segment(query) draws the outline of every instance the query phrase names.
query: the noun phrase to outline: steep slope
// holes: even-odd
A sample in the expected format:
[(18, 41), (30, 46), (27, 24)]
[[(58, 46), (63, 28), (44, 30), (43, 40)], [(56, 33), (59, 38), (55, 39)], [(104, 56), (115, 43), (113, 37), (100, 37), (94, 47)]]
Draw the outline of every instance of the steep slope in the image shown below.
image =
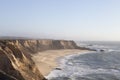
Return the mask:
[(2, 40), (4, 41), (0, 41), (0, 80), (45, 80), (45, 79), (40, 73), (36, 67), (34, 62), (31, 59), (30, 55), (21, 51), (21, 48), (20, 50), (19, 45), (14, 44), (14, 41)]
[(74, 41), (59, 40), (9, 40), (9, 42), (11, 42), (19, 46), (19, 47), (22, 51), (26, 51), (31, 53), (35, 53), (41, 51), (48, 50), (63, 49), (88, 49), (86, 48), (78, 47)]
[(39, 52), (39, 51), (59, 49), (85, 49), (87, 48), (82, 48), (77, 46), (74, 41), (57, 40), (26, 40), (20, 39), (22, 40), (0, 40), (0, 80), (46, 80), (43, 76), (38, 70), (39, 69), (37, 69), (35, 64), (31, 58), (30, 54), (33, 54)]

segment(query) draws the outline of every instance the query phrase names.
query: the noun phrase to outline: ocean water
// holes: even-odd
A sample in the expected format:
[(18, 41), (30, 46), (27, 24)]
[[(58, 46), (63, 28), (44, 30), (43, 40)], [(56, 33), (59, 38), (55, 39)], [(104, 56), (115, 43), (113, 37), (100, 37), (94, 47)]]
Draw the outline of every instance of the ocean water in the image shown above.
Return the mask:
[[(56, 69), (52, 71), (51, 72), (48, 76), (45, 76), (50, 80), (120, 80), (120, 42), (77, 42), (77, 44), (83, 46), (83, 47), (87, 47), (92, 49), (96, 49), (98, 51), (94, 52), (90, 52), (81, 54), (77, 53), (76, 54), (67, 56), (63, 58), (58, 59), (59, 66), (58, 68), (60, 69)], [(99, 50), (103, 49), (104, 51), (102, 52)]]

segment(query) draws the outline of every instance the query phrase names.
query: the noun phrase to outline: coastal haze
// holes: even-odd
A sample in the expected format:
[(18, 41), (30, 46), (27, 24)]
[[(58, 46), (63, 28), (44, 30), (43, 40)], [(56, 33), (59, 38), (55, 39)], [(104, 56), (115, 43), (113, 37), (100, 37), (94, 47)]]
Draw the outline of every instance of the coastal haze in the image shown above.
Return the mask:
[(0, 80), (120, 80), (120, 23), (120, 0), (33, 0), (0, 0)]
[(119, 24), (120, 18), (120, 1), (118, 0), (99, 0), (101, 1), (95, 0), (59, 0), (61, 1), (55, 0), (38, 0), (34, 1), (30, 0), (22, 0), (18, 1), (14, 0), (1, 0), (0, 3), (0, 12), (1, 10), (0, 17), (0, 36), (10, 36), (21, 37), (40, 38), (60, 39), (80, 40), (105, 41), (119, 41), (120, 39), (120, 26), (120, 22)]

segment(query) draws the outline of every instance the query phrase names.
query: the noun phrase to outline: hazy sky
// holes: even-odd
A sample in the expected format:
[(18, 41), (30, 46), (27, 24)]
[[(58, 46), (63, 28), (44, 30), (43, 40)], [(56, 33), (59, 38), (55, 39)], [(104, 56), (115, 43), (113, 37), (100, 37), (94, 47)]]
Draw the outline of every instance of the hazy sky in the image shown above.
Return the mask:
[(85, 40), (111, 40), (120, 41), (120, 0), (0, 0), (0, 36), (17, 36), (36, 37), (45, 38), (64, 39)]

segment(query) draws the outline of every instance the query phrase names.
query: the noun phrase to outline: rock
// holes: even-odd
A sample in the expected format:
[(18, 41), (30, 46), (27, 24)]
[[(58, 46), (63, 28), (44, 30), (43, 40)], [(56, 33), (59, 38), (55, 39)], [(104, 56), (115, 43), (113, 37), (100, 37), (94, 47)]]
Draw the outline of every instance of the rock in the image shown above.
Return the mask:
[(41, 73), (40, 73), (35, 65), (35, 64), (31, 58), (31, 57), (28, 53), (24, 51), (24, 53), (21, 49), (20, 46), (15, 43), (17, 41), (12, 40), (14, 41), (5, 40), (1, 40), (0, 43), (0, 78), (3, 80), (43, 80), (45, 79)]
[(100, 52), (104, 52), (106, 50), (101, 49)]
[(5, 72), (0, 71), (0, 80), (18, 80), (16, 78), (12, 77), (11, 76), (4, 73)]
[(63, 70), (60, 68), (54, 68), (57, 70)]
[[(27, 40), (22, 39), (18, 39), (14, 40), (10, 39), (12, 40), (0, 40), (0, 80), (46, 80), (44, 76), (40, 73), (35, 64), (31, 58), (31, 54), (38, 53), (36, 52), (47, 50), (64, 49), (87, 49), (88, 51), (88, 48), (84, 48), (77, 46), (75, 42), (74, 41), (58, 40), (34, 40), (30, 39), (32, 40), (25, 39)], [(56, 70), (61, 70), (60, 68), (56, 68)]]

